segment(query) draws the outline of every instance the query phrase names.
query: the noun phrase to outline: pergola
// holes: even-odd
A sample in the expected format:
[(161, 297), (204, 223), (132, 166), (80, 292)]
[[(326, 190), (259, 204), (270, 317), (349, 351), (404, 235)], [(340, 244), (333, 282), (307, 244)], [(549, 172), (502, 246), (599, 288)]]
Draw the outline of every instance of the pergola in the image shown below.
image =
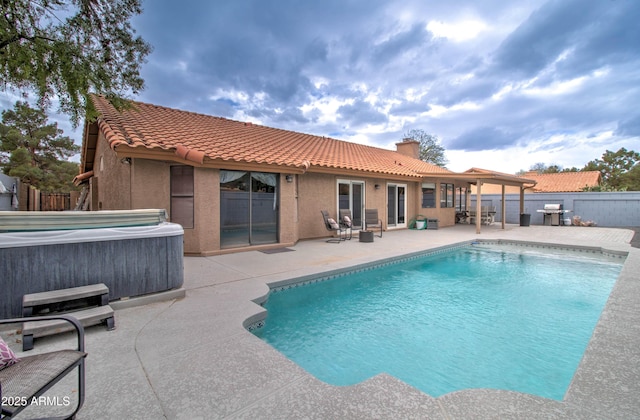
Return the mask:
[[(516, 186), (520, 188), (520, 214), (524, 213), (524, 193), (525, 189), (533, 187), (537, 181), (509, 174), (476, 168), (472, 168), (464, 172), (460, 173), (437, 174), (439, 178), (468, 183), (470, 185), (476, 185), (476, 213), (478, 217), (475, 218), (476, 231), (477, 235), (481, 233), (481, 219), (479, 216), (481, 214), (481, 192), (483, 184), (497, 184), (502, 186), (501, 209), (502, 218), (501, 223), (501, 228), (505, 230), (505, 215), (506, 211), (505, 190), (505, 186)], [(470, 195), (467, 193), (467, 209), (470, 205)]]

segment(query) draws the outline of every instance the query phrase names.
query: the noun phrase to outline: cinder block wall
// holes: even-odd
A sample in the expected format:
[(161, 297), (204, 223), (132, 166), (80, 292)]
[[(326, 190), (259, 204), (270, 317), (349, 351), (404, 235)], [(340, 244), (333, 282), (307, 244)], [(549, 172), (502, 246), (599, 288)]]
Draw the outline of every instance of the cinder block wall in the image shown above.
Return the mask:
[[(631, 227), (640, 226), (640, 192), (581, 192), (579, 193), (539, 193), (525, 194), (524, 212), (531, 214), (531, 224), (543, 225), (544, 219), (544, 214), (536, 211), (543, 209), (545, 204), (562, 204), (565, 210), (572, 210), (564, 218), (572, 218), (579, 215), (583, 221), (594, 221), (598, 226), (607, 227)], [(519, 223), (519, 194), (505, 194), (506, 206), (506, 223)], [(501, 194), (482, 194), (482, 206), (495, 206), (497, 211), (496, 221), (502, 221), (501, 206)], [(476, 199), (476, 194), (471, 197), (471, 205), (475, 207)]]

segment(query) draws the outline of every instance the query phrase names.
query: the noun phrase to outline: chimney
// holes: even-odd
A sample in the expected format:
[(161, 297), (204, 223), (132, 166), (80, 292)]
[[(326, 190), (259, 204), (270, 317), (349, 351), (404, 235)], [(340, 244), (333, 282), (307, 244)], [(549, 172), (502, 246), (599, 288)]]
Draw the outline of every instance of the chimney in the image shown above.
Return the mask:
[(402, 140), (402, 142), (396, 143), (397, 151), (399, 153), (416, 159), (420, 159), (420, 142), (409, 138)]

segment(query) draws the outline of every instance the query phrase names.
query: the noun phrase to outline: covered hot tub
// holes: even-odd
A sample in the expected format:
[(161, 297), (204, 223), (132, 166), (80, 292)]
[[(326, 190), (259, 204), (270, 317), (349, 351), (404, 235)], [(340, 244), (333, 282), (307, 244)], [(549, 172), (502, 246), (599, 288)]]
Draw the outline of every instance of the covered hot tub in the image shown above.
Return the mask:
[[(71, 218), (60, 224), (64, 230), (57, 230), (49, 224), (47, 230), (28, 230), (14, 231), (5, 224), (0, 225), (0, 259), (0, 318), (22, 316), (22, 296), (26, 294), (101, 283), (108, 285), (111, 300), (144, 295), (180, 288), (184, 280), (183, 259), (183, 229), (180, 225), (162, 221), (150, 222), (146, 220), (142, 226), (128, 225), (124, 227), (98, 227), (118, 224), (104, 221), (88, 223), (89, 216), (83, 214), (85, 223), (93, 228), (74, 227), (70, 224)], [(105, 215), (96, 214), (97, 219), (104, 219)], [(124, 210), (118, 217), (124, 216)]]

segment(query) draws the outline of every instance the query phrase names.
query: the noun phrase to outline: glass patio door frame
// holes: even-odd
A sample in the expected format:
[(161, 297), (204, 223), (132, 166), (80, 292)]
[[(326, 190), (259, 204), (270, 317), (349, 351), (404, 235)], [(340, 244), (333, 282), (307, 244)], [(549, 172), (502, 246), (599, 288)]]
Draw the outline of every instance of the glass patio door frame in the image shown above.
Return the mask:
[[(388, 229), (407, 228), (407, 195), (408, 191), (407, 184), (395, 183), (387, 183), (387, 225)], [(402, 200), (400, 200), (401, 194), (399, 194), (399, 190), (403, 190), (404, 194), (402, 194)], [(390, 199), (390, 191), (393, 191), (393, 197)]]
[[(232, 175), (229, 182), (240, 181), (241, 188), (231, 193), (234, 197), (229, 197), (241, 205), (230, 212), (225, 210), (228, 203), (223, 195), (222, 187), (220, 193), (220, 245), (222, 249), (272, 243), (278, 243), (280, 230), (279, 223), (279, 174), (248, 171), (221, 170), (221, 179), (223, 171)], [(274, 189), (272, 193), (265, 193), (257, 189), (259, 182)], [(261, 211), (262, 207), (269, 213), (273, 213), (273, 220), (260, 220), (259, 216), (263, 216), (265, 211)], [(273, 225), (266, 233), (262, 233), (258, 226), (260, 222)], [(228, 217), (234, 220), (230, 225), (224, 219)], [(224, 229), (229, 227), (233, 230), (228, 232)]]
[[(353, 229), (362, 229), (364, 222), (365, 196), (365, 181), (352, 179), (337, 179), (337, 205), (336, 216), (339, 217), (339, 210), (344, 209), (349, 209), (352, 214)], [(341, 200), (341, 185), (348, 186), (348, 207), (344, 197)]]

